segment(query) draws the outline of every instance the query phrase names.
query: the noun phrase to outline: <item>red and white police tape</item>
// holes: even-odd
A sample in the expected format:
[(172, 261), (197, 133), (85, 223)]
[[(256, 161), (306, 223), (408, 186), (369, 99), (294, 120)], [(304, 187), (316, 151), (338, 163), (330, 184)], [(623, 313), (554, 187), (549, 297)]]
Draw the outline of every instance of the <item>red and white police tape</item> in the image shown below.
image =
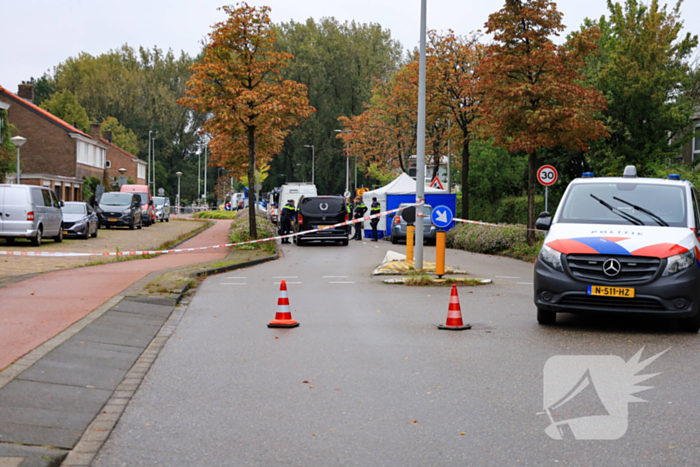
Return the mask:
[(325, 230), (341, 226), (345, 226), (374, 219), (401, 211), (408, 206), (404, 206), (396, 209), (332, 225), (325, 226), (312, 230), (306, 230), (287, 235), (236, 243), (229, 243), (225, 244), (193, 248), (162, 250), (136, 251), (112, 252), (99, 253), (55, 252), (27, 251), (0, 251), (0, 256), (59, 257), (75, 257), (98, 256), (137, 256), (188, 252), (222, 248), (241, 245), (258, 243), (292, 237)]

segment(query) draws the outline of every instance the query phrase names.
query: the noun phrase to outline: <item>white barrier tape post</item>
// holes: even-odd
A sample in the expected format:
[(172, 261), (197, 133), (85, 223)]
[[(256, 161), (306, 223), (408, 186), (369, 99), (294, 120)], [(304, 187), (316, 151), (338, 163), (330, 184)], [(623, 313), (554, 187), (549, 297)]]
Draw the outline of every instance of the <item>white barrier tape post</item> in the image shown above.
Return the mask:
[(54, 257), (76, 257), (99, 256), (139, 256), (199, 251), (209, 249), (222, 248), (277, 240), (316, 232), (342, 226), (346, 226), (395, 213), (403, 210), (406, 206), (392, 210), (348, 221), (311, 230), (307, 230), (283, 236), (278, 236), (255, 240), (250, 241), (184, 249), (146, 251), (110, 252), (97, 253), (61, 252), (12, 251), (0, 251), (0, 256), (31, 256)]

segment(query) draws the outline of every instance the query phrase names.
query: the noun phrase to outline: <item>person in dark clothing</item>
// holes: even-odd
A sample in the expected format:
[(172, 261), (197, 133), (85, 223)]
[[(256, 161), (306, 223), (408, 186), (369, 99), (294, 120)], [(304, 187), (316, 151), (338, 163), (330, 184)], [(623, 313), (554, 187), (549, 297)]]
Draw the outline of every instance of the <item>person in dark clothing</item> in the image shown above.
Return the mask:
[[(291, 223), (295, 215), (295, 209), (293, 200), (289, 200), (286, 205), (282, 209), (280, 215), (280, 221), (281, 225), (280, 234), (282, 235), (286, 235), (290, 234), (292, 230)], [(290, 242), (289, 238), (283, 238), (281, 243), (285, 244), (289, 244)]]
[[(361, 198), (357, 198), (355, 201), (354, 219), (362, 219), (367, 211), (367, 208)], [(354, 224), (354, 240), (362, 241), (363, 222), (359, 222)]]
[[(378, 235), (377, 226), (379, 222), (379, 218), (373, 218), (370, 222), (372, 230), (373, 239), (370, 241), (377, 242), (378, 240)], [(381, 212), (381, 208), (380, 203), (377, 202), (377, 198), (373, 196), (370, 212), (371, 215), (379, 214)]]

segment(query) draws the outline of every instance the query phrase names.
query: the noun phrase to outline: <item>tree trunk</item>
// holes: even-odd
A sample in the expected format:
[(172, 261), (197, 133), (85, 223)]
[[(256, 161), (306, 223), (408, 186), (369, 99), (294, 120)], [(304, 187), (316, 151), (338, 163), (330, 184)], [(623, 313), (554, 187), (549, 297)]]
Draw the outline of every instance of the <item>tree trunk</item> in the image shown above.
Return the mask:
[(470, 156), (469, 139), (465, 138), (462, 149), (462, 160), (461, 183), (462, 205), (462, 213), (461, 215), (463, 219), (469, 219), (469, 160)]
[(257, 240), (257, 230), (255, 208), (255, 192), (254, 188), (255, 182), (255, 161), (256, 157), (255, 138), (255, 126), (248, 126), (247, 129), (248, 135), (249, 157), (247, 172), (248, 176), (249, 202), (249, 235), (252, 240)]
[(528, 159), (528, 178), (527, 201), (527, 243), (529, 246), (533, 246), (535, 242), (535, 233), (534, 229), (535, 221), (535, 198), (536, 176), (536, 155), (534, 152), (529, 154)]

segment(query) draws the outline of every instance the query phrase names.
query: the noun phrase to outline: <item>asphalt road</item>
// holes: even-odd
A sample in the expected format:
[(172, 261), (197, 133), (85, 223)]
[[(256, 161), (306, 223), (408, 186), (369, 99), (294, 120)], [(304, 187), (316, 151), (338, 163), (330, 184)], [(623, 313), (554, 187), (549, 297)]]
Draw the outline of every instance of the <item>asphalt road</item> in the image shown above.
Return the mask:
[[(93, 465), (100, 466), (284, 465), (295, 466), (577, 465), (688, 466), (700, 463), (699, 337), (676, 331), (673, 323), (650, 319), (564, 316), (555, 327), (538, 326), (531, 297), (532, 265), (515, 260), (449, 251), (447, 263), (494, 280), (494, 285), (459, 288), (463, 317), (474, 329), (458, 332), (436, 330), (435, 324), (445, 323), (450, 289), (388, 286), (369, 274), (392, 245), (352, 242), (349, 247), (286, 247), (284, 259), (244, 270), (212, 277), (203, 282), (178, 328), (162, 352)], [(593, 437), (618, 437), (610, 440), (581, 440), (581, 432), (562, 427), (563, 440), (553, 440), (545, 432), (551, 420), (544, 412), (544, 389), (557, 396), (547, 403), (554, 421), (593, 415)], [(292, 314), (302, 325), (292, 330), (268, 329), (265, 324), (275, 316), (280, 278), (287, 279)], [(626, 363), (643, 347), (642, 360), (670, 349), (642, 371)], [(626, 402), (632, 383), (654, 387), (636, 395), (649, 402)], [(583, 380), (575, 355), (591, 355), (588, 381)], [(556, 408), (552, 402), (571, 389), (574, 395)], [(632, 378), (636, 374), (660, 374), (644, 382)], [(435, 249), (426, 247), (425, 260), (431, 260)]]

